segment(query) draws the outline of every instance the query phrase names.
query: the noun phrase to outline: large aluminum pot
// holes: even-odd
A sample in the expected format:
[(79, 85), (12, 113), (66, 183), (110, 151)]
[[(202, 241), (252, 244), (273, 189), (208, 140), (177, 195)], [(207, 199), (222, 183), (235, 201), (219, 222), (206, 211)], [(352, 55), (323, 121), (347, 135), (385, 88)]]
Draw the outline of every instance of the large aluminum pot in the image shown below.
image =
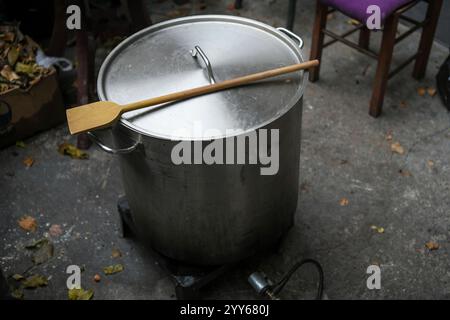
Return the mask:
[[(186, 100), (164, 108), (150, 108), (126, 113), (112, 130), (116, 147), (109, 147), (94, 138), (105, 151), (118, 154), (124, 187), (138, 235), (160, 253), (174, 259), (196, 265), (216, 265), (234, 262), (273, 246), (292, 226), (297, 204), (298, 190), (302, 98), (305, 78), (303, 71), (264, 81), (260, 83)], [(301, 54), (302, 40), (285, 29), (277, 29), (253, 20), (229, 16), (208, 15), (182, 18), (161, 23), (145, 29), (130, 37), (113, 50), (103, 64), (98, 78), (98, 91), (100, 99), (126, 103), (227, 79), (304, 61)], [(275, 175), (261, 175), (261, 165), (249, 164), (174, 164), (171, 154), (180, 141), (194, 141), (204, 150), (211, 142), (257, 134), (260, 139), (260, 129), (279, 129), (279, 169)], [(268, 149), (275, 153), (276, 146), (269, 143)], [(225, 149), (224, 159), (233, 152)], [(247, 149), (246, 160), (250, 153)]]

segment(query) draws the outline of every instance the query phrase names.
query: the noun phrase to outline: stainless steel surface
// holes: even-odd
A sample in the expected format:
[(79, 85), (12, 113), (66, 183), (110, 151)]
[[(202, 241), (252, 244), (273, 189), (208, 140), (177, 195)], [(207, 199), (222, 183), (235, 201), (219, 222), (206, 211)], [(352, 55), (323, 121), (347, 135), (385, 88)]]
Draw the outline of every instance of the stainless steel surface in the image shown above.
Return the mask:
[[(244, 87), (187, 100), (163, 109), (150, 112), (127, 114), (112, 131), (117, 149), (130, 147), (133, 141), (141, 141), (133, 152), (119, 155), (124, 187), (138, 235), (160, 253), (174, 259), (197, 265), (217, 265), (231, 263), (267, 249), (275, 244), (293, 224), (294, 213), (297, 207), (303, 83), (304, 75), (300, 73)], [(302, 61), (300, 48), (291, 38), (271, 27), (248, 19), (224, 16), (197, 16), (170, 21), (156, 25), (127, 39), (104, 63), (98, 84), (100, 97), (122, 103), (196, 86), (207, 82), (204, 72), (188, 51), (197, 44), (207, 52), (218, 81), (249, 73), (268, 69)], [(261, 165), (246, 164), (174, 165), (171, 158), (172, 148), (181, 141), (196, 142), (204, 150), (214, 138), (235, 137), (260, 131), (256, 129), (279, 129), (279, 169), (276, 175), (261, 175)], [(183, 127), (193, 129), (198, 122), (204, 129), (221, 129), (214, 134), (191, 132), (180, 134), (174, 141), (172, 131)], [(232, 134), (227, 133), (226, 129), (237, 130)], [(228, 150), (224, 147), (224, 159)], [(236, 143), (233, 151), (236, 158)]]
[[(100, 99), (113, 101), (122, 104), (192, 88), (208, 83), (204, 71), (192, 57), (190, 51), (196, 45), (200, 46), (207, 54), (214, 69), (215, 80), (220, 81), (304, 61), (296, 42), (277, 29), (253, 20), (229, 16), (193, 16), (167, 21), (153, 26), (130, 37), (115, 48), (105, 61), (99, 74), (98, 89)], [(303, 72), (298, 72), (263, 81), (259, 83), (190, 99), (173, 104), (170, 108), (159, 108), (151, 107), (126, 113), (122, 117), (122, 124), (139, 133), (156, 137), (189, 140), (205, 140), (227, 136), (226, 130), (233, 130), (235, 135), (251, 131), (264, 126), (288, 111), (302, 95), (303, 83)]]
[(101, 139), (96, 136), (93, 132), (87, 132), (87, 134), (91, 139), (94, 143), (95, 143), (104, 151), (111, 154), (124, 154), (129, 153), (133, 151), (137, 148), (140, 143), (140, 139), (129, 146), (128, 147), (116, 148), (108, 146), (104, 143), (103, 143)]
[[(133, 152), (119, 156), (124, 188), (139, 235), (146, 242), (162, 254), (177, 260), (198, 265), (219, 265), (235, 262), (257, 253), (265, 251), (276, 243), (293, 224), (293, 219), (297, 204), (299, 171), (300, 139), (302, 101), (300, 100), (290, 111), (264, 128), (279, 128), (280, 139), (279, 152), (279, 172), (274, 176), (261, 176), (259, 165), (173, 165), (171, 158), (171, 150), (177, 142), (142, 135), (142, 145)], [(119, 147), (128, 145), (131, 131), (122, 125), (114, 128), (114, 136)], [(202, 141), (202, 151), (210, 141)]]
[(216, 83), (211, 64), (208, 58), (201, 48), (198, 46), (194, 46), (196, 47), (192, 50), (191, 51), (191, 55), (196, 59), (199, 54), (201, 57), (206, 67), (208, 78), (211, 84), (212, 84)]
[(265, 291), (269, 288), (269, 284), (265, 276), (259, 272), (254, 272), (249, 276), (248, 281), (257, 293), (261, 295), (265, 293)]

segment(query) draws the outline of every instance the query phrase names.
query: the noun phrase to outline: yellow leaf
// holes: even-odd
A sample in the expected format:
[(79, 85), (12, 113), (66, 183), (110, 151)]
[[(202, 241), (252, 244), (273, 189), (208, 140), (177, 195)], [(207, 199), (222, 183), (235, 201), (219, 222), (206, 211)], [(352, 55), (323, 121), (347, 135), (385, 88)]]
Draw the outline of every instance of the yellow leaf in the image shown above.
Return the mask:
[(112, 265), (104, 268), (103, 270), (105, 274), (106, 275), (110, 275), (118, 273), (123, 271), (124, 269), (123, 265), (121, 264), (115, 264), (117, 265)]
[(392, 144), (391, 145), (391, 151), (397, 153), (401, 155), (403, 155), (405, 152), (404, 148), (400, 145), (401, 144), (397, 142)]
[(46, 277), (38, 275), (33, 275), (35, 276), (31, 276), (22, 281), (22, 284), (24, 288), (28, 289), (32, 289), (40, 287), (47, 286), (48, 285), (48, 281)]
[(67, 155), (73, 158), (74, 159), (88, 159), (89, 155), (85, 152), (84, 152), (73, 145), (65, 142), (60, 145), (58, 149), (58, 152), (63, 155)]
[(120, 258), (122, 255), (122, 253), (116, 248), (115, 247), (112, 251), (112, 258)]
[(63, 232), (63, 231), (60, 225), (56, 224), (52, 224), (49, 229), (49, 233), (52, 237), (56, 237), (60, 236)]
[(430, 241), (425, 244), (426, 248), (430, 250), (431, 251), (439, 249), (439, 244), (433, 241)]
[(19, 73), (23, 73), (29, 75), (27, 76), (33, 77), (35, 72), (38, 72), (38, 65), (36, 64), (27, 64), (19, 62), (18, 62), (16, 66), (15, 67), (15, 72)]
[(373, 225), (371, 227), (372, 230), (376, 231), (376, 232), (381, 234), (385, 232), (385, 229), (382, 227), (380, 227)]
[(79, 289), (69, 289), (68, 292), (68, 296), (69, 300), (91, 300), (94, 294), (93, 290), (85, 290), (81, 288)]

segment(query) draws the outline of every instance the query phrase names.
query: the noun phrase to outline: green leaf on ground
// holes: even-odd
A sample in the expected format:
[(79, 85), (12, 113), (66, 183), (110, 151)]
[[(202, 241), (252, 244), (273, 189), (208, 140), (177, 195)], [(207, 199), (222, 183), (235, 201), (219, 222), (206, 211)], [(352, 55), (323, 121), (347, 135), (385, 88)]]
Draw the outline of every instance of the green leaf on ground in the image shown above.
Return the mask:
[(123, 265), (121, 264), (115, 264), (117, 265), (112, 265), (104, 268), (103, 270), (105, 274), (106, 275), (110, 275), (118, 273), (123, 271), (124, 269)]
[(94, 294), (93, 290), (85, 290), (81, 288), (79, 289), (69, 289), (68, 292), (68, 299), (71, 300), (91, 300)]

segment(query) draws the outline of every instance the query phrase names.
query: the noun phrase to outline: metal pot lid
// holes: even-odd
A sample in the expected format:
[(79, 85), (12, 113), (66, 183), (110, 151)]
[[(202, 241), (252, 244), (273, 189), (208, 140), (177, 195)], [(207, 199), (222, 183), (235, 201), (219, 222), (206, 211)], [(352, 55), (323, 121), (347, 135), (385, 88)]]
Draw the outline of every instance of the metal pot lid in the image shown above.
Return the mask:
[[(210, 82), (205, 62), (201, 55), (202, 51), (210, 62), (213, 76), (217, 82), (232, 78), (304, 61), (298, 43), (281, 31), (254, 20), (230, 16), (206, 15), (188, 17), (167, 21), (145, 29), (128, 38), (112, 51), (103, 64), (98, 79), (98, 92), (101, 100), (107, 100), (122, 104), (158, 96), (207, 84)], [(262, 81), (262, 82), (177, 102), (166, 108), (151, 107), (126, 113), (122, 116), (120, 123), (136, 132), (150, 136), (167, 139), (196, 140), (206, 140), (238, 135), (260, 128), (280, 117), (298, 102), (303, 92), (303, 72), (297, 72)], [(201, 51), (194, 58), (192, 52), (197, 45)]]

